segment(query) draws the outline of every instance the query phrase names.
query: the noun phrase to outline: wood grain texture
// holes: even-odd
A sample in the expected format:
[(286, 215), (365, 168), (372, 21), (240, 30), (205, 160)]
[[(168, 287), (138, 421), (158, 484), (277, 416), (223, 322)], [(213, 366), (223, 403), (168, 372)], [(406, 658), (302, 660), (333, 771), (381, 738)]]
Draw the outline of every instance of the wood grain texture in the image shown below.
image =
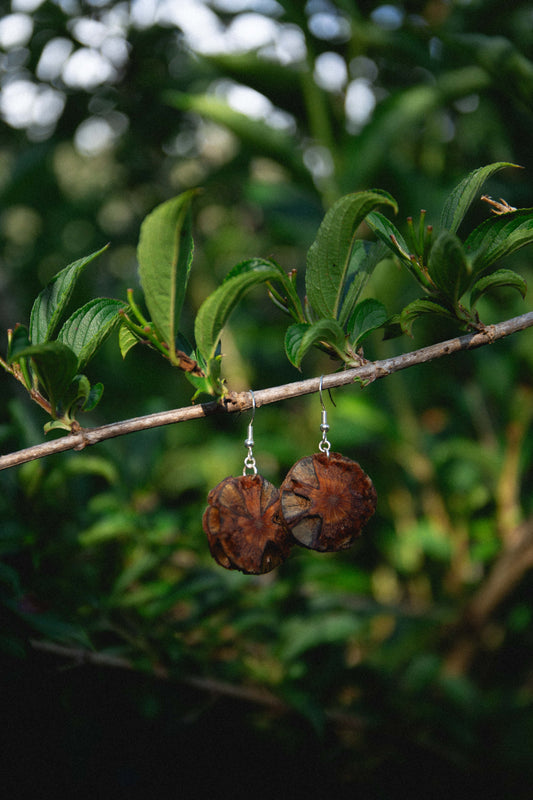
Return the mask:
[(209, 492), (208, 506), (204, 513), (202, 522), (212, 556), (219, 564), (227, 569), (235, 569), (247, 574), (260, 574), (268, 572), (280, 565), (288, 556), (294, 542), (280, 514), (279, 493), (275, 486), (258, 474), (226, 478)]
[(282, 515), (293, 536), (302, 546), (323, 552), (331, 552), (345, 549), (351, 546), (375, 511), (377, 500), (377, 495), (371, 480), (357, 463), (337, 453), (319, 453), (300, 460), (291, 468), (280, 489)]

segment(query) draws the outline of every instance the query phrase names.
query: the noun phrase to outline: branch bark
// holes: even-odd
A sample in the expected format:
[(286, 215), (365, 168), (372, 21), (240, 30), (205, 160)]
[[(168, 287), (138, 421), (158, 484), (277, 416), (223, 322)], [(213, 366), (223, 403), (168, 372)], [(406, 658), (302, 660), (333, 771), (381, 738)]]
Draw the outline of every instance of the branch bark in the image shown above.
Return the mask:
[[(58, 439), (33, 446), (0, 457), (0, 470), (5, 469), (56, 453), (73, 449), (78, 451), (104, 440), (139, 431), (222, 413), (236, 413), (252, 407), (252, 396), (250, 392), (232, 393), (222, 401), (214, 401), (134, 418), (90, 429), (86, 428)], [(445, 356), (490, 344), (511, 334), (533, 326), (533, 311), (488, 327), (482, 331), (451, 339), (392, 358), (365, 363), (358, 367), (323, 376), (323, 388), (328, 389), (359, 382), (366, 385), (401, 370)], [(321, 378), (317, 377), (265, 389), (254, 391), (255, 402), (257, 407), (304, 395), (318, 392)]]

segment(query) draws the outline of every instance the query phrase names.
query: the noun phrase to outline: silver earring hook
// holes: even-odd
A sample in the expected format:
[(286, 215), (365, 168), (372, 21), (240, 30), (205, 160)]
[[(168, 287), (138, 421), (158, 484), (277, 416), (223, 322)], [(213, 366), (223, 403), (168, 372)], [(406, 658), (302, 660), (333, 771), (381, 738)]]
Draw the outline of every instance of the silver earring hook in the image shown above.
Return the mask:
[(243, 476), (247, 474), (247, 470), (251, 470), (253, 475), (257, 475), (257, 471), (256, 462), (253, 453), (254, 440), (253, 435), (253, 425), (255, 417), (256, 405), (254, 392), (250, 389), (250, 393), (252, 397), (252, 417), (248, 425), (247, 437), (244, 442), (245, 446), (248, 450), (248, 453), (244, 460)]
[(252, 389), (250, 392), (252, 399), (252, 417), (250, 423), (252, 426), (255, 418), (256, 406), (255, 395)]
[(324, 375), (321, 375), (319, 387), (319, 392), (321, 405), (323, 411), (326, 411), (325, 404), (323, 398), (323, 381)]
[(327, 421), (327, 412), (323, 397), (323, 380), (324, 376), (322, 375), (320, 379), (319, 390), (320, 400), (322, 408), (320, 429), (322, 432), (322, 438), (319, 444), (319, 448), (320, 452), (324, 453), (329, 457), (331, 445), (327, 438), (327, 432), (329, 431), (330, 427)]

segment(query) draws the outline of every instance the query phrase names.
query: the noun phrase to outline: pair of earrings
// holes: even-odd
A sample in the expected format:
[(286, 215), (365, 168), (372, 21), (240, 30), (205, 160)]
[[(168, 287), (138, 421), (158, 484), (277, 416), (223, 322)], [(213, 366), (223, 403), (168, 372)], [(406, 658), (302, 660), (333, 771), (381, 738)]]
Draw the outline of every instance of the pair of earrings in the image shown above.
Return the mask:
[(351, 546), (375, 511), (377, 496), (371, 480), (357, 463), (331, 450), (327, 435), (329, 428), (326, 409), (323, 401), (321, 377), (320, 396), (322, 406), (321, 439), (318, 453), (301, 459), (290, 469), (279, 490), (258, 473), (253, 451), (253, 424), (255, 416), (255, 398), (252, 391), (253, 412), (245, 444), (248, 451), (241, 476), (226, 478), (208, 493), (208, 505), (202, 520), (211, 554), (220, 565), (228, 569), (236, 569), (248, 574), (262, 574), (270, 571), (286, 560), (293, 545), (299, 545), (322, 552), (331, 552), (345, 549)]

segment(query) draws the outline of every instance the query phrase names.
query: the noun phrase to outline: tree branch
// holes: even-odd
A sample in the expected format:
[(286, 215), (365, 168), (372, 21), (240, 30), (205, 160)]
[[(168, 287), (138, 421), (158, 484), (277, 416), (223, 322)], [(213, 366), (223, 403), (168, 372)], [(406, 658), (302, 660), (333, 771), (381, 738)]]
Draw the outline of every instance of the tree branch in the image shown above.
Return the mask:
[[(58, 439), (37, 445), (0, 457), (0, 470), (5, 469), (56, 453), (73, 449), (82, 450), (101, 441), (130, 433), (208, 416), (219, 413), (233, 413), (252, 408), (252, 398), (250, 392), (232, 393), (222, 401), (214, 401), (134, 418), (90, 429), (86, 428)], [(488, 327), (482, 331), (468, 334), (398, 356), (373, 362), (367, 362), (358, 367), (326, 375), (323, 379), (323, 388), (328, 389), (357, 382), (366, 385), (395, 372), (445, 356), (490, 344), (508, 335), (533, 326), (533, 311)], [(255, 402), (257, 407), (303, 395), (318, 392), (321, 378), (313, 378), (266, 389), (254, 391)]]
[[(156, 665), (150, 673), (139, 668), (131, 661), (125, 658), (79, 648), (74, 648), (49, 641), (33, 639), (28, 643), (36, 651), (70, 662), (73, 667), (81, 667), (88, 664), (100, 667), (137, 672), (139, 675), (146, 674), (155, 679), (165, 681), (175, 681), (216, 697), (226, 697), (237, 701), (258, 705), (283, 714), (296, 711), (269, 690), (261, 687), (236, 685), (214, 678), (200, 677), (180, 674), (178, 678), (161, 665)], [(327, 720), (348, 729), (363, 730), (365, 723), (362, 718), (348, 712), (326, 709), (324, 713)]]

